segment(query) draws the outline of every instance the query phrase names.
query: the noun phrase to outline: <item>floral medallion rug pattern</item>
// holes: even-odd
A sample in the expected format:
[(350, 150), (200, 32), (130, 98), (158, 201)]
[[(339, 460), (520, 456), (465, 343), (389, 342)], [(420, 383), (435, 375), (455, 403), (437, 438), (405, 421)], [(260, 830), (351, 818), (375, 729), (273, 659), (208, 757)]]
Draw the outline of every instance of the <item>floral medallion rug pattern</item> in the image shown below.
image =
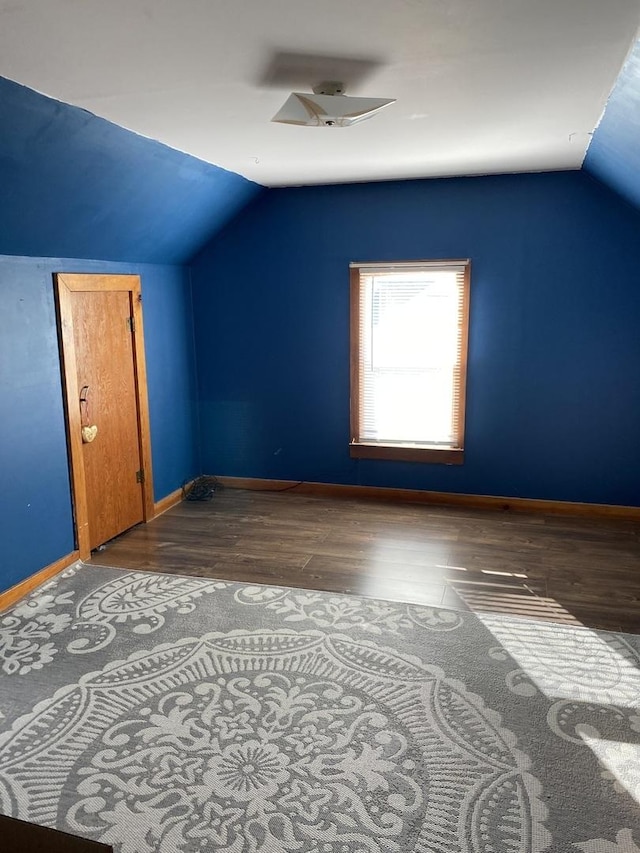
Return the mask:
[(305, 591), (77, 565), (0, 617), (0, 812), (111, 844), (118, 853), (412, 853), (541, 853), (545, 851), (640, 853), (640, 638), (488, 614), (476, 614)]

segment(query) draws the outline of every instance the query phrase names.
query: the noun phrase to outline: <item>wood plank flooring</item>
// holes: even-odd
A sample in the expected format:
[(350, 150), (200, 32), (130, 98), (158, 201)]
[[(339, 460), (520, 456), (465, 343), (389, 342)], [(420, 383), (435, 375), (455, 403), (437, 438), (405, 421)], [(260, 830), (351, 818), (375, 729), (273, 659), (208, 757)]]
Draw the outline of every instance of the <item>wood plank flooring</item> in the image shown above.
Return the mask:
[(210, 503), (183, 503), (146, 525), (140, 525), (93, 554), (91, 564), (359, 594), (374, 597), (455, 608), (509, 613), (597, 628), (640, 633), (640, 525), (629, 521), (578, 519), (564, 517), (314, 497), (285, 493), (224, 489)]

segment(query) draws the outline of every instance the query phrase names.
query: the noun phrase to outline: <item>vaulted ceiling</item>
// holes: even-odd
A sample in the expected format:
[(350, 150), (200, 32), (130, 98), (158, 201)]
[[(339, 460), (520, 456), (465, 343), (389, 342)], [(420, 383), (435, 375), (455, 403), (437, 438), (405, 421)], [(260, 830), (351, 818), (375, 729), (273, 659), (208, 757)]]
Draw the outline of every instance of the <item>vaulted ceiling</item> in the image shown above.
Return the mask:
[(262, 188), (242, 177), (135, 134), (83, 110), (48, 98), (0, 77), (0, 254), (166, 263), (184, 263)]
[(631, 203), (640, 208), (640, 40), (635, 46), (623, 68), (609, 99), (602, 119), (595, 132), (584, 163), (584, 168), (616, 191)]
[[(458, 0), (353, 0), (343, 8), (330, 0), (321, 5), (304, 0), (242, 0), (241, 4), (213, 0), (0, 0), (0, 254), (172, 263), (185, 263), (265, 186), (563, 169), (584, 169), (640, 208), (640, 42), (634, 43), (640, 18), (640, 0)], [(397, 103), (363, 125), (336, 130), (276, 125), (269, 121), (291, 89), (309, 90), (320, 78), (341, 77), (355, 94), (397, 97)]]
[[(240, 0), (0, 0), (0, 75), (267, 186), (579, 168), (615, 80), (636, 37), (640, 19), (640, 0), (389, 0)], [(269, 122), (291, 89), (307, 91), (326, 78), (344, 80), (348, 94), (397, 98), (397, 102), (372, 120), (346, 129), (291, 127)]]

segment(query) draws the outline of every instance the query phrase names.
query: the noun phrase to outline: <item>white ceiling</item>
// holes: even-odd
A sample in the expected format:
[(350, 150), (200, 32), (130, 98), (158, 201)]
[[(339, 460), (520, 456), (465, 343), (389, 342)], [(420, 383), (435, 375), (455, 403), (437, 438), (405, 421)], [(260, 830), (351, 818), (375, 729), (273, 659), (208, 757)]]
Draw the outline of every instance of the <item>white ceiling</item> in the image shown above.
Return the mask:
[[(0, 74), (58, 99), (82, 107), (113, 122), (269, 186), (403, 178), (580, 168), (589, 140), (640, 24), (640, 0), (319, 0), (0, 0)], [(348, 94), (398, 99), (378, 116), (352, 128), (310, 128), (272, 124), (270, 120), (292, 89), (308, 91), (323, 78), (344, 76)], [(362, 59), (362, 64), (285, 59), (282, 53)]]

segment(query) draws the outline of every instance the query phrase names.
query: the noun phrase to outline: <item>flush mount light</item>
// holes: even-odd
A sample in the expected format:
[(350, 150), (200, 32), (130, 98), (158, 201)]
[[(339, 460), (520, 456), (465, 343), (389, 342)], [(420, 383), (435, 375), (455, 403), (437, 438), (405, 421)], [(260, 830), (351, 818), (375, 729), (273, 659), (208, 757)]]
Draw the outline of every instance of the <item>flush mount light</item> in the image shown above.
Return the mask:
[(371, 117), (390, 104), (394, 103), (395, 99), (351, 97), (344, 95), (344, 87), (342, 83), (332, 81), (320, 84), (314, 88), (313, 93), (292, 93), (272, 120), (273, 122), (303, 126), (328, 127), (344, 127), (353, 125)]

